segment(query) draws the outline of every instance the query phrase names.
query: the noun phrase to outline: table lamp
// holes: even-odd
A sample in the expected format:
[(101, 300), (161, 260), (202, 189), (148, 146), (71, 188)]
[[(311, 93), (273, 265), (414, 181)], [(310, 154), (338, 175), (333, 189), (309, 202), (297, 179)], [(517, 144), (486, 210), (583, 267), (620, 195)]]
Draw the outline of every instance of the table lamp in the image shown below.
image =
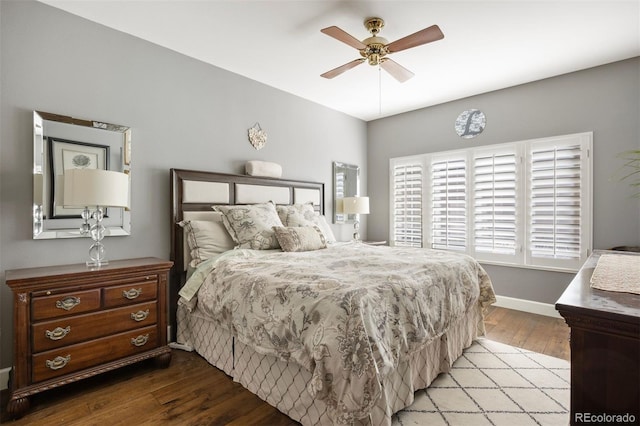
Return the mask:
[[(112, 171), (95, 169), (66, 169), (64, 173), (64, 206), (83, 208), (82, 217), (84, 221), (80, 228), (80, 232), (84, 235), (89, 234), (94, 242), (90, 247), (89, 252), (90, 260), (86, 261), (87, 266), (96, 266), (107, 265), (106, 250), (101, 242), (105, 233), (105, 227), (101, 224), (105, 207), (128, 207), (129, 197), (129, 176), (124, 173)], [(95, 219), (95, 224), (89, 225), (89, 218)]]
[(359, 228), (359, 214), (369, 214), (369, 198), (356, 196), (357, 197), (347, 197), (343, 198), (343, 210), (344, 214), (355, 214), (354, 228), (353, 241), (360, 241)]

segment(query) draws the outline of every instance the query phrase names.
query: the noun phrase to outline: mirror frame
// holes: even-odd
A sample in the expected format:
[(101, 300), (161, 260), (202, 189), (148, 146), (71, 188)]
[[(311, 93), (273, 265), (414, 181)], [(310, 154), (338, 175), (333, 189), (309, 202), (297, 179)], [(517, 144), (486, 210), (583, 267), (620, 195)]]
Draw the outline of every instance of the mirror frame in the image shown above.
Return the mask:
[[(353, 224), (356, 218), (356, 214), (350, 214), (345, 216), (342, 212), (342, 208), (341, 199), (344, 197), (351, 197), (360, 195), (360, 168), (356, 165), (333, 161), (333, 224)], [(347, 179), (351, 176), (355, 178), (355, 193), (345, 193), (340, 190), (340, 184), (339, 173), (344, 173), (349, 175), (344, 177)]]
[[(110, 161), (107, 157), (105, 164), (107, 169), (122, 172), (129, 175), (129, 186), (131, 190), (131, 127), (94, 120), (80, 119), (68, 116), (39, 111), (33, 111), (33, 203), (32, 207), (33, 227), (33, 239), (84, 238), (90, 238), (89, 234), (80, 234), (80, 226), (83, 220), (78, 216), (54, 218), (53, 212), (49, 204), (52, 192), (53, 179), (51, 157), (51, 138), (67, 142), (90, 146), (81, 142), (65, 141), (57, 135), (46, 135), (46, 122), (55, 122), (57, 126), (63, 125), (78, 126), (85, 132), (99, 131), (91, 134), (99, 136), (102, 131), (117, 133), (108, 135), (104, 139), (121, 139), (120, 147), (115, 141), (110, 149), (105, 144), (105, 153), (111, 152), (111, 158), (119, 158), (119, 161)], [(110, 207), (107, 212), (112, 211), (110, 219), (105, 216), (104, 224), (106, 229), (105, 236), (126, 236), (131, 234), (131, 213), (130, 208), (116, 208)], [(66, 128), (69, 132), (73, 132), (74, 127)]]

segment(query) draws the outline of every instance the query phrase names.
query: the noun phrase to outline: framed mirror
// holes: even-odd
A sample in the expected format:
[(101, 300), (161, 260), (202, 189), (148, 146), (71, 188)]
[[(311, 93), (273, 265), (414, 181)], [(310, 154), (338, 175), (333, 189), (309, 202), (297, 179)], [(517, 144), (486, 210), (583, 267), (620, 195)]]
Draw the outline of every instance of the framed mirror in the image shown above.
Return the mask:
[(338, 162), (333, 162), (333, 186), (334, 190), (333, 199), (333, 224), (347, 224), (354, 223), (355, 219), (355, 214), (346, 215), (343, 213), (342, 200), (345, 197), (359, 196), (359, 167), (355, 165)]
[[(62, 202), (64, 191), (64, 172), (69, 169), (88, 168), (110, 170), (129, 174), (129, 188), (131, 184), (131, 131), (129, 127), (95, 120), (88, 120), (38, 111), (33, 111), (33, 239), (76, 238), (85, 237), (90, 238), (88, 234), (81, 234), (80, 227), (83, 222), (81, 217), (82, 209), (66, 208)], [(102, 224), (106, 227), (105, 236), (120, 236), (131, 235), (131, 211), (127, 208), (118, 208), (108, 207)]]

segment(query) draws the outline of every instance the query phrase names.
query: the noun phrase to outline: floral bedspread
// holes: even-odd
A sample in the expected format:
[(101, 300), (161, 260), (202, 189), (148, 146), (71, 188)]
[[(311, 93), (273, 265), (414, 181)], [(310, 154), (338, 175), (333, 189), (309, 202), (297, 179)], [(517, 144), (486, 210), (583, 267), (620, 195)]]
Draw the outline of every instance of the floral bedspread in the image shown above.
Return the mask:
[(440, 336), (474, 304), (478, 303), (483, 307), (495, 302), (495, 297), (489, 276), (472, 257), (443, 251), (409, 248), (374, 247), (362, 244), (346, 244), (310, 252), (289, 253), (269, 251), (233, 250), (214, 261), (197, 294), (197, 308), (208, 314), (240, 340), (260, 353), (274, 355), (286, 361), (293, 360), (310, 371), (313, 375), (307, 389), (314, 397), (325, 400), (338, 423), (347, 423), (367, 415), (380, 395), (382, 378), (397, 365), (401, 354), (418, 350)]

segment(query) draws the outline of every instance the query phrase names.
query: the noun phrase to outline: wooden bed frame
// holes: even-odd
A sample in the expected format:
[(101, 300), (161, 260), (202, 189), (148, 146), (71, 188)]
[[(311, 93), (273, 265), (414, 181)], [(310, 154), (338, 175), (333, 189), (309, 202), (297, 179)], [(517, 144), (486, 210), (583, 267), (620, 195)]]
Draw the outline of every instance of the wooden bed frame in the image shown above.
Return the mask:
[[(324, 183), (247, 176), (175, 169), (171, 169), (171, 259), (174, 263), (170, 287), (170, 319), (172, 326), (171, 334), (176, 336), (178, 342), (194, 349), (210, 363), (265, 401), (293, 419), (306, 425), (333, 424), (328, 408), (323, 400), (314, 399), (306, 390), (311, 378), (311, 373), (293, 362), (285, 362), (272, 355), (262, 355), (236, 339), (231, 333), (220, 327), (211, 319), (178, 303), (178, 292), (185, 282), (188, 259), (183, 248), (185, 242), (182, 228), (178, 223), (183, 220), (205, 220), (213, 215), (212, 205), (226, 205), (249, 204), (272, 201), (278, 204), (288, 204), (313, 202), (316, 210), (321, 214), (325, 212)], [(398, 367), (384, 378), (382, 385), (384, 391), (369, 416), (356, 422), (353, 426), (360, 425), (390, 426), (392, 415), (413, 403), (415, 390), (426, 388), (441, 372), (448, 371), (453, 363), (477, 336), (484, 334), (482, 309), (475, 304), (461, 320), (451, 325), (448, 331), (420, 350), (400, 359)]]

